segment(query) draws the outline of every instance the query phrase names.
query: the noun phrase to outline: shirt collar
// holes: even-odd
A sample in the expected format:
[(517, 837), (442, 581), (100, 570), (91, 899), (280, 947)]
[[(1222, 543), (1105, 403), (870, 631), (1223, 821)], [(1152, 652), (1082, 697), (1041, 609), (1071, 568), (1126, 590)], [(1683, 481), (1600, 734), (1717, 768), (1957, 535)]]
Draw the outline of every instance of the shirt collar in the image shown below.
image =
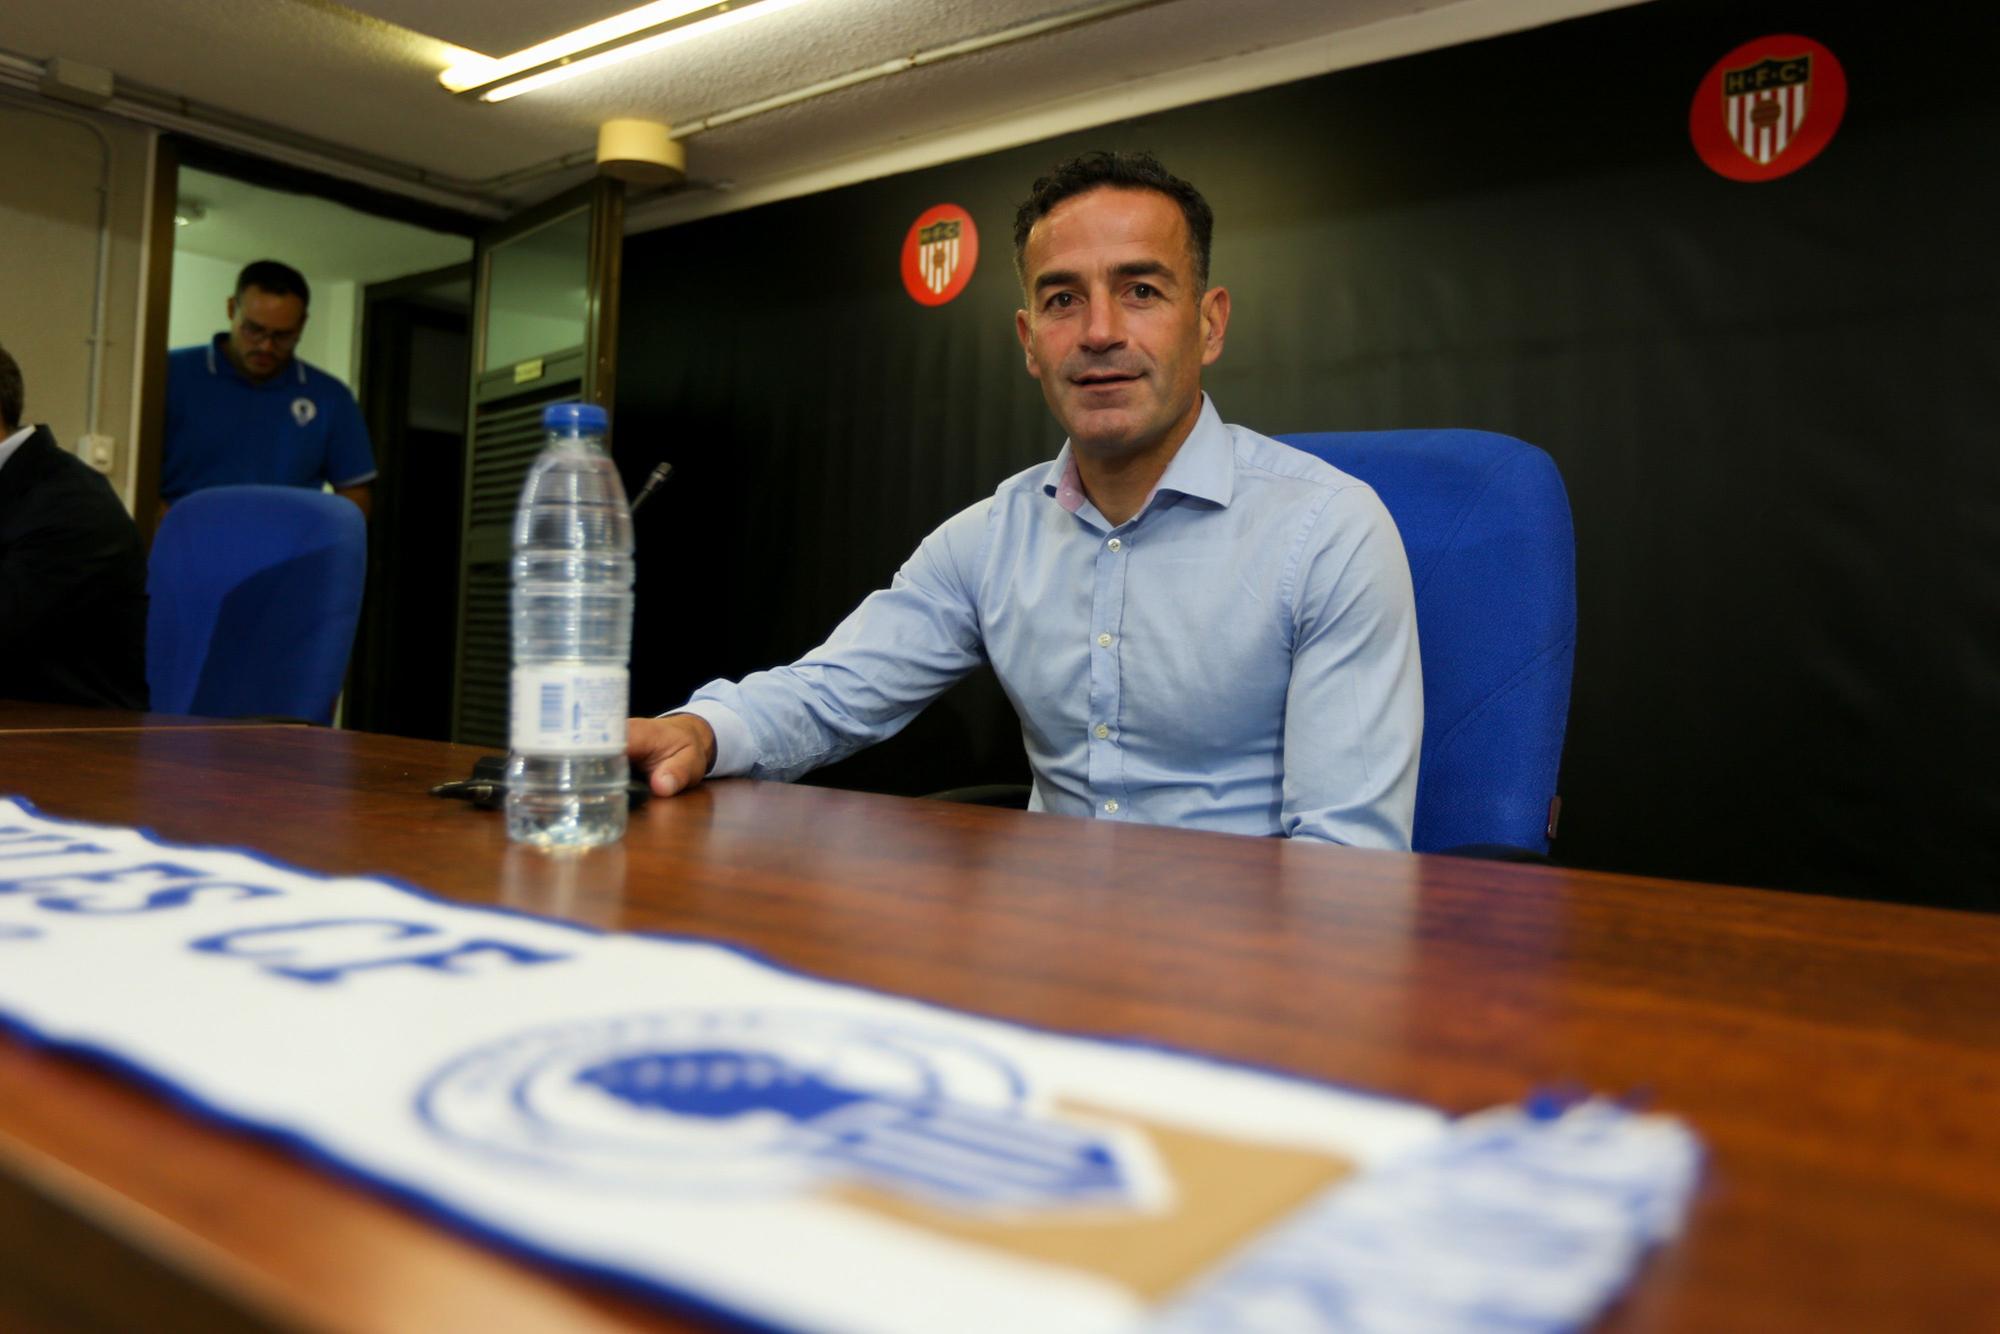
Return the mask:
[(21, 428), (0, 441), (0, 468), (3, 468), (17, 450), (30, 438), (34, 435), (37, 428), (31, 424)]
[(1045, 494), (1055, 499), (1062, 508), (1073, 514), (1086, 502), (1070, 441), (1066, 440), (1061, 450), (1045, 475), (1043, 485)]
[[(1160, 492), (1172, 492), (1226, 507), (1233, 496), (1234, 468), (1234, 442), (1209, 396), (1204, 391), (1200, 413), (1187, 439), (1183, 441), (1154, 489), (1140, 509), (1142, 514)], [(1044, 492), (1072, 514), (1086, 501), (1071, 442), (1067, 440), (1042, 480)]]
[[(219, 375), (223, 367), (245, 384), (255, 389), (261, 389), (277, 385), (287, 378), (282, 372), (263, 382), (252, 381), (240, 371), (222, 350), (229, 333), (225, 331), (213, 335), (207, 350), (207, 369), (212, 376)], [(301, 386), (308, 384), (303, 362), (294, 354), (290, 361), (296, 381)]]

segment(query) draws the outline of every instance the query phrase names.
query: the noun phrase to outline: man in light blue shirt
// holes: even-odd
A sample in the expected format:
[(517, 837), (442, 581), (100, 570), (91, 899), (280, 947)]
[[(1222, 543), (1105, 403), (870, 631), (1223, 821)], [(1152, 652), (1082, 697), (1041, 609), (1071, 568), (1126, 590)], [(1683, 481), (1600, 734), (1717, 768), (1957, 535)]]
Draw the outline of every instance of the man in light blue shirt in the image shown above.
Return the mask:
[(1034, 778), (1031, 808), (1093, 818), (1408, 849), (1423, 718), (1416, 621), (1408, 566), (1392, 519), (1368, 486), (1301, 452), (1224, 422), (1200, 388), (1201, 368), (1219, 358), (1231, 308), (1227, 289), (1206, 285), (1212, 215), (1201, 195), (1146, 155), (1087, 154), (1040, 179), (1016, 218), (1015, 245), (1027, 305), (1015, 318), (1027, 365), (1068, 438), (1055, 462), (1021, 473), (929, 535), (887, 589), (869, 596), (825, 644), (790, 666), (705, 686), (677, 713), (630, 723), (630, 750), (663, 797), (712, 775), (789, 779), (894, 734), (955, 681), (989, 661), (1020, 718)]

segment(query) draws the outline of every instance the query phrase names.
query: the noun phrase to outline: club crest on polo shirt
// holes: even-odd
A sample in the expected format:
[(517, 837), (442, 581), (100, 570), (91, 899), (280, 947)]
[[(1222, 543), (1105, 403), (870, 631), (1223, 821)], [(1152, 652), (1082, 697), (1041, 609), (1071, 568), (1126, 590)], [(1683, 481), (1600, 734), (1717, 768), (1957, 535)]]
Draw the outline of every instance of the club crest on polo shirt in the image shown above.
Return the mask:
[(436, 1073), (417, 1096), (418, 1115), (441, 1138), (478, 1156), (612, 1190), (671, 1191), (733, 1197), (811, 1193), (834, 1187), (865, 1187), (949, 1211), (1152, 1210), (1172, 1193), (1144, 1136), (1131, 1129), (1034, 1108), (1020, 1072), (994, 1054), (957, 1038), (836, 1016), (775, 1012), (685, 1012), (636, 1016), (529, 1031), (467, 1053)]
[(313, 421), (317, 412), (316, 404), (308, 397), (301, 396), (294, 399), (291, 405), (291, 412), (297, 424), (303, 428)]

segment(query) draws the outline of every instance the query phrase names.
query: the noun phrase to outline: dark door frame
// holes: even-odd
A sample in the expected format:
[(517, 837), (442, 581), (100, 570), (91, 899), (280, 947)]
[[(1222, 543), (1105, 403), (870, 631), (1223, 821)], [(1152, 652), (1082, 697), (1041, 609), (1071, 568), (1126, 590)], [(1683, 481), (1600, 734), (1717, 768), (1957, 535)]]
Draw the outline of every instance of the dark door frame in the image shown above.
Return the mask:
[[(376, 451), (378, 474), (369, 538), (367, 587), (349, 671), (344, 723), (364, 730), (443, 739), (449, 731), (449, 696), (456, 669), (452, 635), (432, 636), (432, 629), (447, 626), (456, 604), (455, 588), (439, 609), (434, 589), (458, 570), (458, 493), (464, 473), (465, 427), (461, 417), (453, 433), (457, 446), (447, 461), (436, 456), (446, 444), (443, 432), (415, 427), (407, 410), (413, 390), (411, 351), (418, 329), (429, 328), (464, 338), (468, 357), (452, 390), (456, 402), (469, 375), (471, 261), (363, 286), (359, 313), (363, 354), (355, 392)], [(463, 282), (468, 297), (458, 306), (427, 299), (440, 285)]]

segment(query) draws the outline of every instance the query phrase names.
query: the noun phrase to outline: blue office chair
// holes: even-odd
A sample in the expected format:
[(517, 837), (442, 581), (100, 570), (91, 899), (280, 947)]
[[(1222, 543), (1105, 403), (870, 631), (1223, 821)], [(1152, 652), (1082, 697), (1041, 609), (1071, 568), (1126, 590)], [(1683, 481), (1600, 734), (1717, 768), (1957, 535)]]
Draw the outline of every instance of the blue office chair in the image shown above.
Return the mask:
[(150, 554), (147, 672), (154, 711), (220, 717), (277, 716), (330, 724), (347, 666), (361, 606), (366, 559), (366, 524), (358, 506), (339, 496), (298, 488), (246, 484), (198, 491), (173, 504), (159, 528)]
[(1456, 851), (1489, 856), (1546, 852), (1555, 821), (1558, 771), (1567, 719), (1576, 633), (1574, 536), (1567, 494), (1553, 460), (1543, 451), (1509, 436), (1463, 428), (1292, 434), (1278, 438), (1369, 484), (1383, 500), (1400, 530), (1414, 581), (1426, 712), (1412, 840), (1415, 851)]

